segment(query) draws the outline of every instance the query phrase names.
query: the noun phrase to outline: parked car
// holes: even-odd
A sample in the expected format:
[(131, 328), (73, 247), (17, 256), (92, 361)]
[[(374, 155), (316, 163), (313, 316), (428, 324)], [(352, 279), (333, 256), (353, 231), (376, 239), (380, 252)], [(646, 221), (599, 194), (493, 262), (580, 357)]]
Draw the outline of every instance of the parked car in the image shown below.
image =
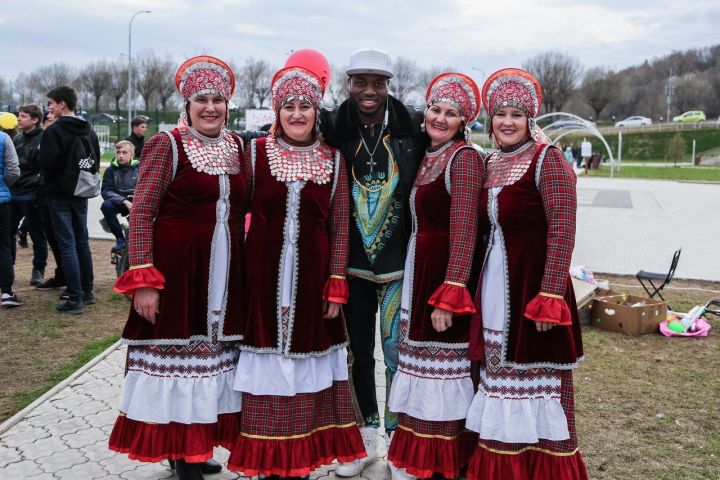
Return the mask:
[(621, 128), (636, 127), (648, 126), (652, 124), (652, 119), (642, 116), (632, 116), (620, 121), (615, 123), (615, 127)]
[(689, 111), (677, 116), (673, 117), (673, 122), (681, 122), (694, 123), (704, 121), (706, 120), (705, 112), (701, 111)]
[(124, 120), (124, 117), (112, 114), (104, 113), (98, 113), (100, 112), (90, 115), (89, 120), (92, 123), (116, 123)]

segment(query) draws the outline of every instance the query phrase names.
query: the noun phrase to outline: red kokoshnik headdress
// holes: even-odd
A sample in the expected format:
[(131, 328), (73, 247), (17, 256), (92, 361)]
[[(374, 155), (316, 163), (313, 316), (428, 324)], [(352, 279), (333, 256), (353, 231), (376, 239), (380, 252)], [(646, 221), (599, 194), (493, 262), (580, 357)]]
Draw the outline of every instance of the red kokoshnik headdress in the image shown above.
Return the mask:
[(320, 107), (324, 91), (323, 84), (317, 76), (305, 68), (294, 66), (280, 69), (274, 76), (272, 82), (271, 90), (273, 109), (277, 112), (285, 103), (296, 99), (309, 101), (317, 111)]
[(175, 81), (177, 89), (186, 102), (191, 101), (198, 96), (207, 94), (220, 95), (229, 101), (233, 95), (235, 87), (235, 77), (230, 67), (223, 61), (213, 56), (201, 55), (186, 60), (179, 68), (175, 77)]
[(480, 111), (480, 94), (477, 84), (469, 77), (461, 73), (449, 72), (438, 75), (430, 82), (425, 95), (426, 103), (428, 107), (440, 102), (447, 103), (458, 109), (466, 124), (472, 122), (478, 115)]
[[(532, 138), (538, 141), (539, 129), (535, 122), (535, 118), (539, 112), (543, 100), (542, 89), (537, 79), (529, 73), (519, 68), (506, 68), (492, 73), (485, 83), (482, 90), (482, 101), (491, 119), (500, 108), (513, 107), (520, 109), (527, 115), (529, 131)], [(487, 132), (492, 135), (492, 120)]]

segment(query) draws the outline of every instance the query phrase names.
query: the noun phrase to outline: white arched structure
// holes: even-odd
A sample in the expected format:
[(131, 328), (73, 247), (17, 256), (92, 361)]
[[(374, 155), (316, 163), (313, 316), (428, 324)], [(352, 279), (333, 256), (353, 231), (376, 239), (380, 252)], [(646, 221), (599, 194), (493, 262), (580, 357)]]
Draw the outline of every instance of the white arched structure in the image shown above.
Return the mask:
[[(563, 137), (572, 133), (586, 133), (599, 139), (605, 147), (610, 160), (611, 170), (610, 178), (613, 177), (615, 168), (620, 169), (620, 160), (616, 161), (611, 149), (604, 137), (599, 131), (596, 126), (584, 119), (576, 115), (564, 112), (554, 112), (540, 115), (536, 120), (550, 140), (556, 143)], [(553, 119), (543, 127), (540, 122), (547, 119)]]

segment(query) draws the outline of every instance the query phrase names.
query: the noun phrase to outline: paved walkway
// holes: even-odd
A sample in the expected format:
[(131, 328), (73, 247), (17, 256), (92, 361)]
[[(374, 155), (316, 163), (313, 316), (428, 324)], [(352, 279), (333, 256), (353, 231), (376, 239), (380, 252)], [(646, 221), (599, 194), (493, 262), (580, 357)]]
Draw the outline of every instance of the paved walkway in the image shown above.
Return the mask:
[[(126, 479), (135, 480), (175, 478), (167, 463), (144, 463), (128, 460), (126, 456), (108, 450), (108, 441), (115, 419), (125, 363), (125, 347), (115, 344), (88, 365), (17, 415), (0, 426), (0, 480), (45, 480), (71, 478), (79, 480), (101, 479), (106, 480)], [(356, 479), (380, 480), (389, 478), (389, 471), (383, 458), (369, 467)], [(384, 411), (384, 364), (378, 362), (376, 369), (377, 392), (380, 411)], [(248, 478), (224, 469), (220, 474), (204, 476), (209, 480), (218, 480)], [(335, 479), (333, 467), (317, 469), (310, 479)], [(215, 458), (226, 466), (229, 452), (222, 448), (215, 448)], [(376, 341), (376, 357), (380, 356), (380, 342)], [(383, 455), (386, 450), (382, 441), (379, 450)]]
[(581, 176), (578, 181), (578, 213), (577, 232), (573, 263), (584, 265), (594, 271), (633, 275), (639, 270), (667, 272), (675, 249), (683, 248), (676, 273), (677, 277), (720, 281), (720, 255), (717, 248), (720, 243), (720, 225), (718, 214), (720, 210), (720, 185), (656, 180), (616, 179)]

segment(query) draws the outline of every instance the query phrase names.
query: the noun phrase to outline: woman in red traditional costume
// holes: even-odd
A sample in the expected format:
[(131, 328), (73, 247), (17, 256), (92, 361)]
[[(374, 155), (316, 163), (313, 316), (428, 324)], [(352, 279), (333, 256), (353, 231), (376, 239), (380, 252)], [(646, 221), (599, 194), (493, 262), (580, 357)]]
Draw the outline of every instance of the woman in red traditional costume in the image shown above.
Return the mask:
[(466, 427), (479, 433), (479, 440), (466, 472), (470, 480), (504, 479), (537, 480), (587, 479), (587, 472), (576, 439), (573, 399), (572, 371), (583, 358), (583, 348), (573, 290), (568, 270), (574, 245), (576, 205), (576, 177), (560, 150), (546, 139), (534, 121), (542, 102), (541, 87), (535, 78), (523, 70), (512, 68), (493, 73), (483, 87), (482, 98), (491, 120), (489, 132), (500, 148), (487, 157), (480, 206), (480, 231), (488, 245), (476, 298), (478, 309), (471, 322), (470, 358), (480, 362), (478, 390), (467, 415)]
[(261, 474), (271, 478), (304, 477), (319, 466), (333, 461), (350, 462), (367, 454), (355, 420), (348, 380), (345, 324), (339, 315), (340, 304), (347, 302), (348, 288), (345, 280), (348, 244), (349, 198), (345, 166), (339, 151), (324, 144), (318, 137), (317, 118), (323, 91), (321, 79), (302, 67), (287, 67), (274, 74), (271, 90), (276, 119), (269, 136), (251, 141), (246, 152), (247, 175), (250, 180), (252, 221), (246, 241), (246, 307), (247, 327), (234, 385), (243, 395), (240, 433), (229, 459), (229, 467), (250, 476)]
[(188, 59), (176, 73), (176, 84), (185, 101), (186, 127), (159, 133), (148, 140), (145, 146), (131, 214), (129, 251), (131, 267), (116, 283), (115, 291), (135, 295), (123, 336), (129, 351), (119, 415), (111, 435), (110, 448), (139, 461), (156, 462), (168, 457), (182, 479), (202, 479), (202, 474), (219, 472), (219, 464), (211, 460), (214, 445), (230, 447), (238, 433), (241, 396), (232, 386), (244, 325), (242, 313), (242, 224), (238, 221), (246, 211), (248, 191), (243, 169), (242, 141), (226, 129), (228, 100), (232, 97), (235, 82), (232, 70), (223, 62), (209, 55)]
[(474, 394), (468, 350), (470, 314), (476, 311), (469, 289), (477, 284), (478, 268), (472, 268), (477, 236), (477, 209), (481, 185), (482, 159), (466, 138), (467, 126), (479, 114), (480, 94), (474, 81), (461, 73), (444, 73), (435, 78), (427, 88), (424, 127), (430, 139), (430, 145), (420, 167), (410, 195), (410, 205), (413, 228), (409, 242), (401, 304), (401, 332), (398, 370), (394, 378), (389, 400), (389, 409), (399, 414), (399, 426), (393, 435), (388, 454), (393, 479), (430, 478), (436, 473), (454, 479), (466, 465), (475, 443), (475, 435), (465, 429), (465, 417)]

